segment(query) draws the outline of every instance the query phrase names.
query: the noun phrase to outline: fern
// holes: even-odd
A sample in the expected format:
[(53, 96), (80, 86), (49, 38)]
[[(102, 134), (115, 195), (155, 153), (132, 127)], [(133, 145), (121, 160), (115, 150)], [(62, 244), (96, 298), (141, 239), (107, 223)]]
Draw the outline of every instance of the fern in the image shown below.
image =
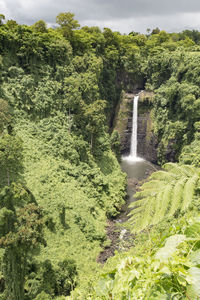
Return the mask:
[(180, 204), (182, 199), (183, 191), (186, 181), (187, 183), (187, 178), (183, 177), (181, 180), (177, 181), (177, 182), (174, 186), (173, 192), (172, 201), (169, 214), (171, 215), (175, 215), (173, 214), (177, 211), (177, 207), (178, 208)]
[[(155, 224), (162, 220), (166, 214), (169, 206), (170, 206), (171, 194), (172, 190), (172, 186), (170, 185), (165, 185), (164, 189), (163, 187), (163, 193), (162, 191), (161, 198), (160, 196), (158, 200), (160, 203), (160, 209), (158, 213), (157, 214), (155, 222), (154, 220), (154, 224)], [(162, 199), (163, 201), (160, 200)]]
[(192, 166), (186, 165), (182, 165), (171, 163), (166, 163), (161, 171), (156, 172), (151, 175), (150, 180), (141, 187), (141, 191), (135, 194), (135, 198), (139, 200), (132, 203), (129, 207), (133, 208), (129, 215), (130, 215), (129, 223), (132, 223), (133, 232), (137, 232), (145, 228), (150, 225), (156, 224), (163, 220), (165, 217), (169, 217), (174, 215), (177, 210), (184, 211), (191, 205), (194, 196), (195, 190), (198, 184), (199, 180), (199, 170)]
[(182, 209), (183, 210), (187, 209), (190, 204), (191, 200), (193, 197), (194, 192), (195, 188), (196, 185), (199, 178), (198, 174), (194, 174), (186, 183), (184, 189), (184, 195)]

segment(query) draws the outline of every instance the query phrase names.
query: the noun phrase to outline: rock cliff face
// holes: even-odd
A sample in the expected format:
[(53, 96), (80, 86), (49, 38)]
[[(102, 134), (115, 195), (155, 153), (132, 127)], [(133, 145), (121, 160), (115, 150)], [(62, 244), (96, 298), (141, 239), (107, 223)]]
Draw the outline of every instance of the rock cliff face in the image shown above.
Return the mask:
[(157, 140), (153, 132), (151, 114), (152, 113), (147, 111), (147, 112), (138, 114), (138, 132), (137, 137), (138, 141), (137, 148), (138, 156), (145, 158), (145, 159), (154, 163), (157, 163)]
[[(138, 132), (137, 137), (138, 141), (137, 148), (138, 156), (142, 157), (154, 163), (158, 162), (157, 161), (157, 140), (153, 132), (153, 127), (151, 113), (151, 99), (152, 95), (145, 92), (143, 92), (140, 96), (138, 104)], [(117, 115), (115, 121), (115, 129), (119, 132), (121, 140), (121, 151), (122, 155), (128, 155), (130, 152), (131, 139), (132, 127), (132, 118), (133, 102), (134, 94), (124, 94), (119, 105)]]
[(121, 145), (121, 151), (122, 155), (128, 155), (130, 151), (130, 146), (132, 127), (132, 106), (134, 94), (127, 94), (127, 93), (122, 95), (121, 100), (118, 107), (115, 115), (114, 128), (116, 130), (119, 132)]

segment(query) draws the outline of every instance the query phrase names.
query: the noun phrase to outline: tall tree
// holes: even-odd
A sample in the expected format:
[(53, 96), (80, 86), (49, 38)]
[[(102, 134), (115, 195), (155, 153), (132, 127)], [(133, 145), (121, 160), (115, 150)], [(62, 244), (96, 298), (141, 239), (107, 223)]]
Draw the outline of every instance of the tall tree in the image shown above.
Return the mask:
[(45, 33), (47, 32), (47, 26), (45, 22), (46, 21), (40, 20), (36, 22), (33, 26), (33, 28), (36, 32)]
[(102, 100), (96, 100), (96, 101), (89, 105), (84, 106), (84, 117), (87, 123), (86, 128), (90, 134), (90, 139), (91, 149), (93, 148), (94, 138), (95, 137), (97, 137), (99, 133), (101, 133), (103, 126), (105, 122), (105, 116), (104, 112), (106, 105), (106, 101)]
[(80, 25), (77, 20), (74, 19), (74, 14), (69, 12), (65, 12), (67, 13), (60, 13), (56, 18), (56, 23), (60, 25), (61, 26), (61, 30), (63, 35), (64, 36), (69, 39), (73, 36), (72, 30), (76, 29), (80, 27)]
[(8, 104), (5, 100), (1, 99), (0, 100), (0, 134), (1, 134), (4, 128), (9, 125), (11, 118), (9, 105)]

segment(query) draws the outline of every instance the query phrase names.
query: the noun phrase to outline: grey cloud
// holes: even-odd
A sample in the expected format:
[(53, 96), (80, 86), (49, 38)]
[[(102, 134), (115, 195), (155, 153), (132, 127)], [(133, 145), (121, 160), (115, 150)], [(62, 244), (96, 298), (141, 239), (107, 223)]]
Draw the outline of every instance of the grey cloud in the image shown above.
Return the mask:
[[(152, 16), (173, 14), (187, 12), (195, 12), (200, 11), (200, 0), (170, 0), (166, 1), (158, 0), (109, 0), (88, 0), (87, 3), (88, 7), (91, 7), (96, 19), (103, 19), (101, 18), (108, 19), (109, 17), (118, 18), (125, 18), (144, 16)], [(93, 11), (95, 7), (96, 11)]]
[[(158, 0), (0, 0), (0, 12), (5, 14), (8, 19), (11, 18), (16, 20), (20, 23), (32, 24), (38, 20), (42, 19), (49, 23), (54, 23), (56, 15), (61, 12), (70, 11), (75, 13), (75, 17), (83, 24), (87, 23), (104, 27), (107, 23), (111, 27), (118, 27), (118, 30), (128, 31), (132, 24), (138, 28), (139, 26), (143, 31), (144, 23), (146, 27), (150, 27), (150, 25), (155, 23), (159, 27), (160, 24), (167, 29), (175, 27), (183, 26), (182, 22), (184, 14), (189, 14), (190, 18), (189, 19), (185, 18), (186, 22), (185, 26), (193, 26), (194, 21), (191, 14), (197, 15), (198, 11), (200, 13), (200, 0), (170, 0), (166, 1)], [(198, 26), (197, 21), (194, 26)]]

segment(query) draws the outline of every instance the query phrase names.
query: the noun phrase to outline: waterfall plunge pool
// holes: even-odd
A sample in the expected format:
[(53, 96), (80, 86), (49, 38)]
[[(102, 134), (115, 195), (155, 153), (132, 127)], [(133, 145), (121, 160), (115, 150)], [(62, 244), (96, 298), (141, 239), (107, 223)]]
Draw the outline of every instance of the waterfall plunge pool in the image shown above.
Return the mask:
[(126, 223), (129, 217), (130, 210), (129, 206), (131, 202), (135, 201), (134, 196), (135, 192), (140, 188), (141, 182), (147, 178), (150, 174), (157, 170), (156, 166), (145, 160), (141, 158), (130, 158), (130, 156), (122, 157), (121, 165), (122, 171), (127, 174), (127, 197), (126, 202), (123, 206), (119, 215), (113, 219), (108, 221), (107, 231), (107, 235), (111, 242), (110, 246), (105, 248), (99, 255), (97, 259), (98, 263), (104, 263), (107, 259), (115, 254), (115, 250), (120, 251), (127, 251), (129, 248), (134, 246), (134, 237), (127, 228)]
[(151, 163), (150, 162), (138, 157), (134, 158), (134, 159), (129, 156), (126, 156), (122, 157), (121, 165), (122, 171), (126, 173), (127, 175), (127, 182), (128, 180), (127, 191), (128, 197), (126, 205), (128, 206), (133, 200), (134, 202), (134, 198), (133, 196), (136, 191), (136, 188), (139, 183), (140, 182), (147, 178), (153, 172), (158, 170), (158, 167)]

